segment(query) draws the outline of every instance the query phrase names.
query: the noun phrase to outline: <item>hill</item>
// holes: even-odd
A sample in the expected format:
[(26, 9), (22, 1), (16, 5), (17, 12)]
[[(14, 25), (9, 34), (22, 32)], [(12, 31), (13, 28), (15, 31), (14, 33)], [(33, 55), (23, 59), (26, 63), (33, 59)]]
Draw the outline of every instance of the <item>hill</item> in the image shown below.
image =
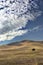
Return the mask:
[(24, 40), (25, 41), (15, 42), (17, 43), (14, 42), (7, 45), (1, 46), (0, 47), (0, 65), (43, 65), (43, 40), (42, 42), (40, 41), (41, 42), (36, 41), (32, 41)]

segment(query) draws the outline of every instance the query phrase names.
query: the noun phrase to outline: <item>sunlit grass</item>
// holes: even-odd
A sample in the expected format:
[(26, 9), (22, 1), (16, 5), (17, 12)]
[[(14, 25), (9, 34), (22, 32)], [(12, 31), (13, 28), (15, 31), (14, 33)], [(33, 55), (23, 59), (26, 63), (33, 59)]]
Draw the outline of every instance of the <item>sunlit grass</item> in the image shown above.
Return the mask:
[[(0, 65), (38, 65), (38, 63), (42, 62), (39, 59), (41, 59), (43, 63), (43, 44), (37, 43), (37, 44), (35, 42), (34, 43), (32, 42), (30, 43), (25, 42), (25, 43), (22, 43), (22, 45), (21, 46), (14, 46), (13, 44), (12, 46), (2, 46), (2, 47), (0, 47)], [(33, 48), (35, 48), (35, 51), (32, 50)], [(42, 58), (42, 59), (41, 58)]]

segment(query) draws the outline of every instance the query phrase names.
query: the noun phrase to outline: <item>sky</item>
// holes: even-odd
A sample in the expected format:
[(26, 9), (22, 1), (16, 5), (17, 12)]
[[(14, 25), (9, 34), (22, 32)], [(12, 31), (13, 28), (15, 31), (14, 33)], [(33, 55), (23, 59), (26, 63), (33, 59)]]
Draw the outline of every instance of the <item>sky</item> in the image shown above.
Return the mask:
[(15, 42), (25, 40), (30, 40), (39, 41), (43, 41), (43, 0), (0, 0), (0, 45), (7, 44), (13, 42)]

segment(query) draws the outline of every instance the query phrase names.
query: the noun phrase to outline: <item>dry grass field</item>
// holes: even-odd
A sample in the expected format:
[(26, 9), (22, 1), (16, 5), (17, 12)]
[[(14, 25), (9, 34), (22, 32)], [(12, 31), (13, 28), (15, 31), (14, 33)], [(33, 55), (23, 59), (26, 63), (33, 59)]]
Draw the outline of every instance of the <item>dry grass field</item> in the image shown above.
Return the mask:
[[(10, 45), (11, 44), (8, 45), (0, 46), (0, 65), (43, 65), (43, 42), (38, 42), (26, 41), (22, 41), (24, 42), (19, 42), (19, 44), (14, 44), (14, 43)], [(34, 50), (33, 51), (33, 49), (34, 49)]]

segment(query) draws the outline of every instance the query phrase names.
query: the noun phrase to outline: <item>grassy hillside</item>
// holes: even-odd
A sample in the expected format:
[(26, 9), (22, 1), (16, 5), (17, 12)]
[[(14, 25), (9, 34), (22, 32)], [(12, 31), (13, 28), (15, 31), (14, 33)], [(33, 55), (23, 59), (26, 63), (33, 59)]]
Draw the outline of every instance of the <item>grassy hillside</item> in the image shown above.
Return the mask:
[[(27, 41), (21, 41), (23, 42), (19, 42), (19, 44), (14, 44), (14, 43), (10, 45), (9, 43), (9, 45), (1, 46), (0, 47), (0, 65), (43, 65), (43, 42), (39, 42)], [(34, 49), (36, 50), (33, 50)]]

